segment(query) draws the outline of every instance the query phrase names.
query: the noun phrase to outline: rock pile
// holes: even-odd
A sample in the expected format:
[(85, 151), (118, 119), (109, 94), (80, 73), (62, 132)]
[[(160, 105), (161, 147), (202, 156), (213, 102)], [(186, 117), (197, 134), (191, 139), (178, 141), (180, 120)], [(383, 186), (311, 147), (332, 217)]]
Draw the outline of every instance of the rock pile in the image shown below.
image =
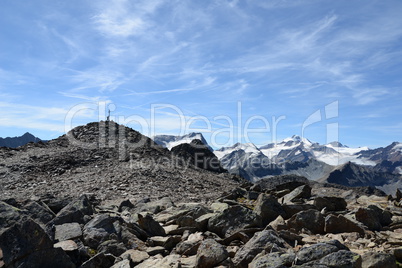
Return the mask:
[[(357, 198), (317, 195), (317, 190), (306, 183), (287, 183), (268, 188), (261, 185), (243, 185), (210, 202), (175, 203), (168, 197), (152, 200), (148, 199), (129, 199), (122, 201), (98, 200), (95, 195), (88, 194), (66, 201), (48, 196), (34, 200), (23, 200), (7, 199), (0, 202), (0, 267), (112, 267), (116, 268), (143, 267), (318, 267), (396, 267), (402, 259), (402, 211), (385, 197), (373, 196), (361, 196)], [(334, 189), (326, 188), (327, 193)]]

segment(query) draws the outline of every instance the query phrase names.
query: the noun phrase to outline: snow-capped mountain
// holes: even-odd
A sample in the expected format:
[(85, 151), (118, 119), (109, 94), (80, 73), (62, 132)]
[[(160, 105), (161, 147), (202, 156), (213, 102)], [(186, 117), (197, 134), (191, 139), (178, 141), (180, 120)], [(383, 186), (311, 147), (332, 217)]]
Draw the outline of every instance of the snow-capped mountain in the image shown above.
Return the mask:
[(209, 151), (213, 151), (213, 149), (209, 146), (207, 142), (201, 133), (195, 133), (193, 132), (182, 136), (166, 135), (157, 135), (152, 138), (154, 142), (160, 145), (169, 149), (170, 150), (174, 147), (181, 144), (186, 143), (191, 143), (192, 141), (197, 139), (202, 141), (202, 143), (206, 145), (211, 150)]
[[(293, 136), (280, 142), (267, 144), (258, 148), (253, 144), (242, 144), (238, 143), (230, 147), (225, 147), (215, 151), (216, 156), (220, 159), (222, 166), (230, 172), (239, 174), (251, 181), (256, 181), (264, 177), (282, 174), (292, 174), (301, 175), (313, 180), (324, 180), (330, 178), (331, 183), (339, 177), (341, 184), (354, 184), (354, 181), (348, 181), (348, 176), (355, 180), (360, 176), (360, 182), (375, 186), (387, 185), (385, 181), (392, 180), (392, 184), (399, 178), (402, 173), (402, 144), (398, 143), (394, 143), (389, 146), (372, 150), (366, 147), (356, 148), (350, 148), (338, 142), (333, 142), (323, 145), (319, 144), (298, 136)], [(358, 174), (351, 175), (350, 169), (340, 168), (345, 166), (362, 167), (351, 169)], [(381, 177), (381, 173), (388, 173), (383, 175), (386, 180), (373, 182), (377, 179)], [(349, 174), (344, 174), (347, 170)], [(365, 172), (357, 172), (363, 170)]]

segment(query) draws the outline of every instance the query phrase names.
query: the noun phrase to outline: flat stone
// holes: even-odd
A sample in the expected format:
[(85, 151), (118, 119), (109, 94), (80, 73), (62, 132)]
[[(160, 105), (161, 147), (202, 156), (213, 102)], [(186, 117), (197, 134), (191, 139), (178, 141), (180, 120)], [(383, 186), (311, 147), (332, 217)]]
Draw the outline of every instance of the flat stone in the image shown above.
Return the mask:
[(165, 254), (166, 250), (164, 247), (160, 246), (155, 246), (157, 247), (151, 247), (147, 248), (146, 253), (150, 255), (151, 256), (152, 256), (159, 254), (163, 254), (161, 255)]
[(64, 224), (55, 226), (55, 239), (59, 241), (71, 240), (72, 239), (78, 238), (82, 236), (82, 231), (80, 226), (79, 223), (66, 223)]
[(142, 262), (150, 257), (148, 253), (144, 251), (134, 250), (136, 249), (130, 249), (123, 253), (120, 257), (124, 259), (129, 259), (134, 263), (132, 264), (136, 265)]
[(54, 243), (54, 248), (61, 248), (65, 251), (71, 251), (78, 250), (79, 247), (78, 246), (73, 240), (67, 240), (59, 242), (55, 244)]

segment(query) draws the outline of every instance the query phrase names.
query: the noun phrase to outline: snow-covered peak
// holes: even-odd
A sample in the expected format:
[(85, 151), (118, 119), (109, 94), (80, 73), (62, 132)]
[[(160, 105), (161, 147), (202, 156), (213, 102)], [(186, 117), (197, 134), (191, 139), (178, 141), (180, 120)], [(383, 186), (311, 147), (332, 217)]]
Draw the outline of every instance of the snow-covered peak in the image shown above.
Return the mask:
[(402, 152), (402, 143), (397, 143), (393, 148), (393, 150)]
[(202, 134), (203, 133), (195, 133), (193, 132), (182, 136), (166, 135), (157, 135), (153, 137), (153, 139), (156, 143), (165, 147), (171, 150), (171, 148), (184, 143), (191, 143), (193, 140), (198, 139), (202, 141), (203, 143), (209, 147), (208, 144)]
[(235, 151), (242, 150), (246, 153), (251, 154), (256, 154), (260, 153), (260, 150), (252, 143), (237, 143), (232, 146), (228, 147), (223, 147), (219, 149), (214, 151), (214, 154), (220, 159), (224, 156), (229, 154)]

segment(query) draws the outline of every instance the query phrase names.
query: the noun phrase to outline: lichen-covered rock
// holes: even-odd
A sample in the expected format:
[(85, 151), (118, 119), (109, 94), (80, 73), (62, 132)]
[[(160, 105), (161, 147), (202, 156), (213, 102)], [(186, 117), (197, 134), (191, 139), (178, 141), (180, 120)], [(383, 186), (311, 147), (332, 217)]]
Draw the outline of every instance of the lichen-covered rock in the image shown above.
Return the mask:
[(333, 240), (326, 243), (318, 243), (311, 246), (304, 247), (297, 252), (296, 257), (296, 264), (303, 264), (314, 261), (318, 260), (332, 253), (336, 252), (340, 250), (347, 250), (347, 247), (343, 245), (338, 241), (337, 240)]
[[(323, 257), (319, 262), (321, 264), (325, 265), (329, 267), (346, 268), (361, 268), (362, 266), (362, 257), (356, 253), (352, 252), (348, 250), (340, 250), (336, 252), (335, 252)], [(389, 267), (387, 266), (381, 266), (384, 267)]]

